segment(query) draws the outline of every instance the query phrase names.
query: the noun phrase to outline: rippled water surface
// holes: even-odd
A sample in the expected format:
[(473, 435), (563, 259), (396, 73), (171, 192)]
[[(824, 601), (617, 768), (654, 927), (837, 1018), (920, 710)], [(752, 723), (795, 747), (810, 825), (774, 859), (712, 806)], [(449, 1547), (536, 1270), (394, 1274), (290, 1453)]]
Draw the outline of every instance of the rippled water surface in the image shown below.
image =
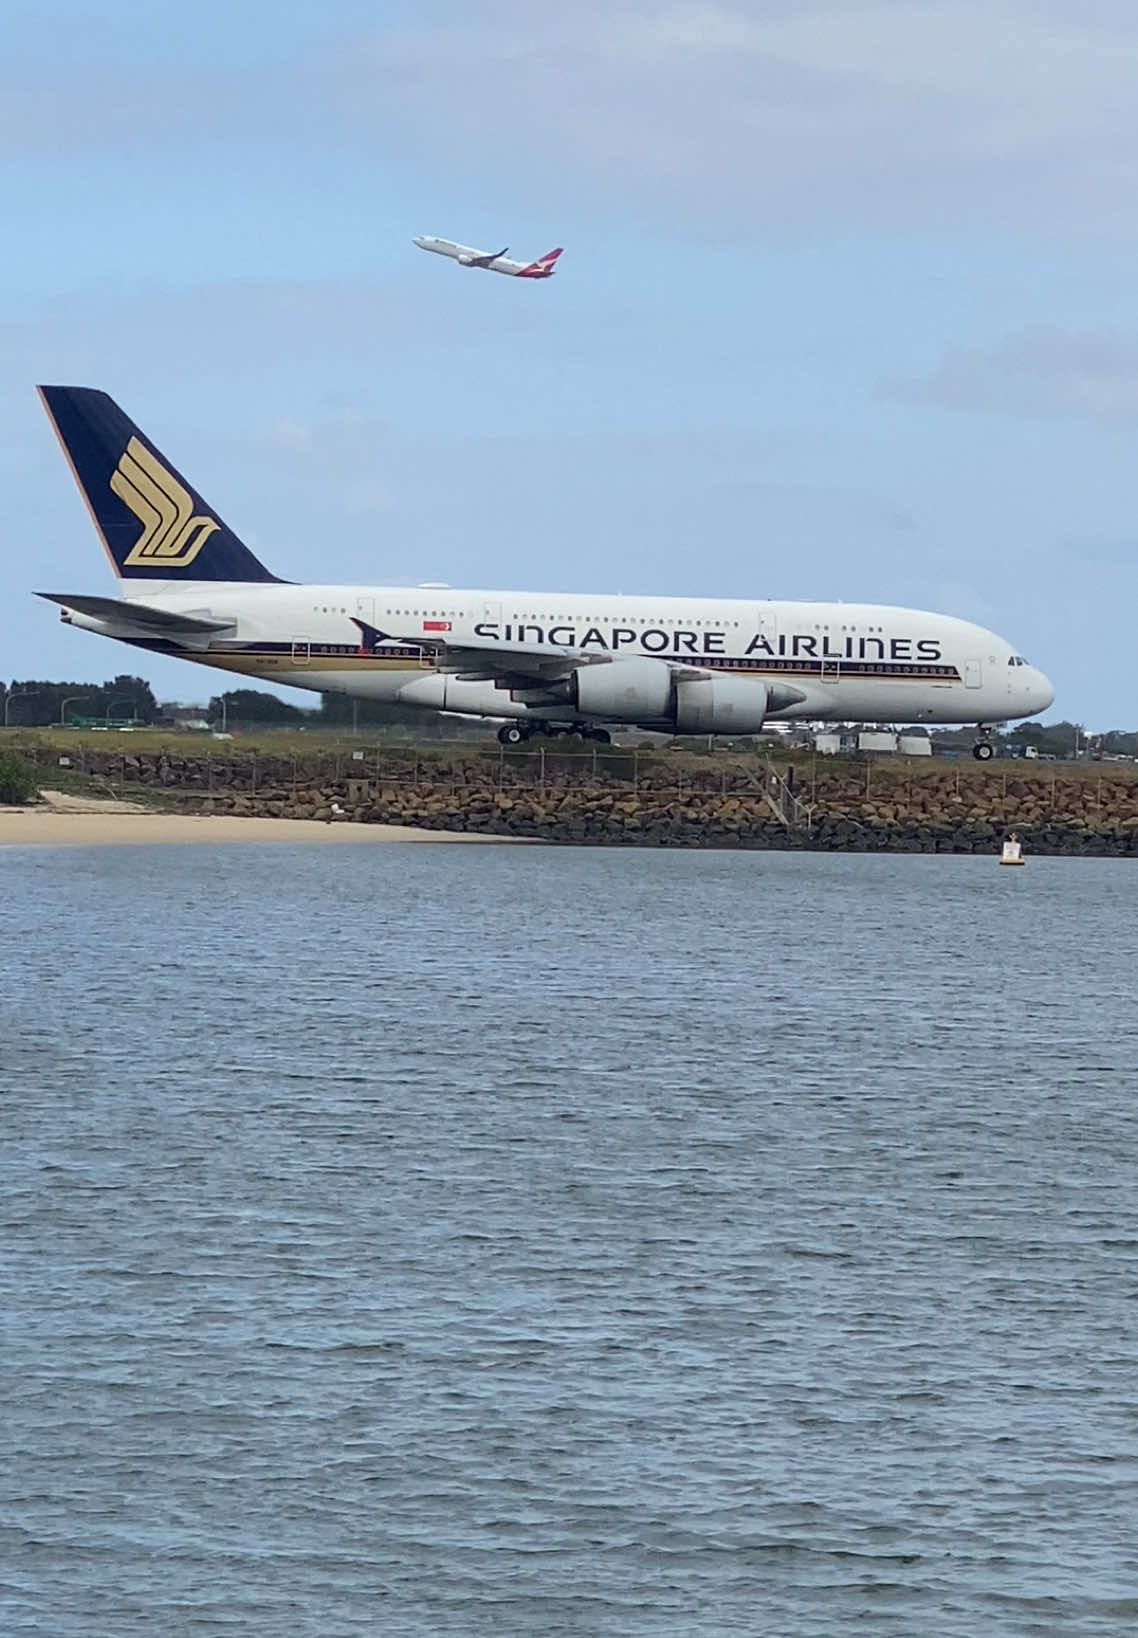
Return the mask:
[(1013, 873), (986, 859), (378, 845), (0, 850), (0, 1315), (0, 1631), (7, 1635), (705, 1634), (1092, 1635), (1138, 1630), (1138, 874), (1130, 862), (1038, 860)]

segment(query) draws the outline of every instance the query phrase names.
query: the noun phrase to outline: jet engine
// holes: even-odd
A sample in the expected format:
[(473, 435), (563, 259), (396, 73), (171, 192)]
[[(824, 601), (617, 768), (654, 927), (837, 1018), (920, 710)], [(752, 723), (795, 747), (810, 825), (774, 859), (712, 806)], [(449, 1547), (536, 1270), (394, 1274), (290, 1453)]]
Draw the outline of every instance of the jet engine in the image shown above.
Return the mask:
[(580, 712), (612, 721), (667, 725), (682, 734), (746, 734), (760, 731), (771, 703), (767, 684), (750, 679), (720, 675), (678, 676), (666, 662), (645, 657), (628, 657), (605, 665), (580, 667), (573, 676), (573, 693)]
[(683, 734), (749, 734), (759, 732), (771, 703), (770, 691), (765, 683), (726, 675), (711, 675), (702, 677), (676, 680), (675, 724), (677, 732)]
[(573, 673), (572, 688), (576, 706), (582, 713), (612, 720), (639, 723), (671, 718), (673, 703), (672, 672), (665, 663), (645, 656), (613, 660), (610, 664), (581, 666)]
[(397, 690), (399, 702), (455, 712), (491, 716), (528, 716), (555, 721), (582, 716), (687, 734), (748, 734), (760, 731), (768, 712), (783, 709), (806, 698), (800, 690), (778, 683), (769, 684), (746, 677), (703, 673), (656, 658), (630, 655), (607, 663), (579, 665), (570, 675), (522, 687), (486, 679), (476, 680), (435, 672), (415, 677)]

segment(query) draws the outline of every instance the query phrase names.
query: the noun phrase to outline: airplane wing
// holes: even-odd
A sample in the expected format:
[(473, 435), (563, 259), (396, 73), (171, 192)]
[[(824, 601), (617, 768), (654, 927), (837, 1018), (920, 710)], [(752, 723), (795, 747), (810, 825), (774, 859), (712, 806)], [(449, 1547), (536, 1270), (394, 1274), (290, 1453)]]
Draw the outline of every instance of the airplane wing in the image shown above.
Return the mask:
[(509, 247), (505, 246), (497, 253), (473, 256), (466, 260), (468, 266), (480, 268), (489, 268), (497, 260), (507, 254)]
[[(414, 646), (431, 655), (440, 670), (454, 674), (462, 681), (493, 681), (504, 687), (520, 689), (564, 679), (583, 666), (613, 663), (623, 657), (608, 651), (583, 650), (555, 645), (508, 642), (492, 638), (442, 636), (433, 634), (400, 635), (380, 632), (379, 637), (404, 645)], [(699, 669), (661, 656), (660, 663), (683, 675), (693, 676), (702, 675)]]
[(402, 643), (413, 644), (432, 656), (440, 670), (457, 675), (461, 680), (478, 681), (488, 680), (519, 687), (566, 678), (582, 665), (604, 663), (611, 659), (611, 654), (589, 651), (584, 652), (554, 645), (508, 642), (497, 639), (472, 637), (453, 638), (442, 636), (418, 634), (395, 639)]

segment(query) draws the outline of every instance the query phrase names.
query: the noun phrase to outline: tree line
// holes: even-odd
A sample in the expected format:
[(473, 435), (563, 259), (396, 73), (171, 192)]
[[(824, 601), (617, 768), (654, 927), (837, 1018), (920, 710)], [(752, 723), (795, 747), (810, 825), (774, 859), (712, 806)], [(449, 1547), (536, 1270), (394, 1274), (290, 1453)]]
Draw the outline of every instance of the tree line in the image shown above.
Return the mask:
[(0, 719), (6, 726), (46, 726), (74, 721), (135, 722), (147, 725), (160, 719), (159, 707), (149, 684), (142, 678), (122, 674), (101, 683), (72, 681), (24, 680), (15, 679), (7, 685), (0, 683)]
[[(176, 720), (173, 707), (157, 702), (149, 684), (142, 678), (121, 674), (102, 683), (27, 679), (0, 683), (0, 723), (6, 726), (32, 727), (132, 723), (143, 725), (170, 725)], [(320, 705), (307, 710), (265, 691), (237, 688), (212, 697), (200, 713), (215, 729), (275, 726), (309, 727), (414, 725), (430, 728), (430, 718), (410, 708), (352, 699), (340, 694), (322, 694)]]
[[(1084, 725), (1064, 720), (1057, 723), (1043, 724), (1033, 721), (1021, 723), (1009, 731), (993, 736), (1003, 745), (1010, 748), (1032, 747), (1039, 755), (1067, 759), (1076, 755), (1093, 757), (1105, 755), (1138, 756), (1138, 732), (1118, 729), (1101, 734), (1088, 734)], [(973, 728), (943, 729), (933, 727), (929, 732), (937, 750), (971, 747), (975, 737)]]
[(295, 728), (358, 727), (376, 727), (400, 724), (430, 730), (438, 715), (409, 707), (349, 697), (338, 693), (322, 694), (320, 708), (304, 709), (274, 695), (251, 689), (235, 689), (211, 698), (205, 715), (212, 727), (291, 726)]
[[(170, 707), (159, 704), (145, 679), (122, 674), (101, 683), (33, 680), (0, 683), (0, 721), (9, 726), (49, 726), (69, 723), (126, 722), (160, 726), (174, 722)], [(306, 709), (265, 691), (239, 687), (212, 697), (202, 713), (213, 729), (235, 729), (274, 726), (299, 728), (408, 726), (429, 734), (437, 719), (420, 710), (329, 693), (320, 696), (320, 706)], [(1032, 747), (1041, 755), (1067, 759), (1076, 754), (1138, 756), (1138, 731), (1118, 729), (1090, 737), (1082, 724), (1065, 721), (1045, 725), (1034, 721), (1022, 723), (996, 738), (1007, 747)], [(935, 747), (941, 750), (971, 747), (974, 736), (973, 728), (931, 730)]]

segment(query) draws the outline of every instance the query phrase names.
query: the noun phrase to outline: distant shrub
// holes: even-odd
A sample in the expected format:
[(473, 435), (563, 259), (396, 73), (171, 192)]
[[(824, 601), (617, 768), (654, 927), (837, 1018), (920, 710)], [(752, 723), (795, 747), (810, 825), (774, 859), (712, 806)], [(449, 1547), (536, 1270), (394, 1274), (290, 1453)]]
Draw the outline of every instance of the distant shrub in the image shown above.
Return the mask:
[(28, 763), (12, 755), (0, 755), (0, 804), (20, 804), (33, 800), (38, 794), (36, 770)]

